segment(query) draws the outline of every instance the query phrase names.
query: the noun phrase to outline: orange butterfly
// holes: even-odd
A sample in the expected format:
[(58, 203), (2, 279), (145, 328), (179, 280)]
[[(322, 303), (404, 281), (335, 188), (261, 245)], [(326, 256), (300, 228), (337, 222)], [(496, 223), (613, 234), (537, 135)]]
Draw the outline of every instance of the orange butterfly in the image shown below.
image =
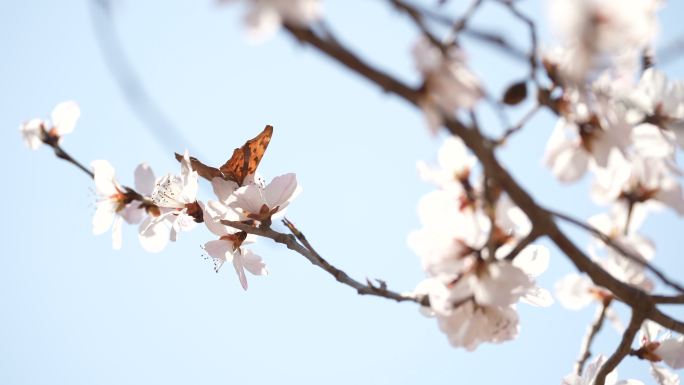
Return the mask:
[[(272, 136), (273, 130), (273, 126), (267, 125), (262, 132), (254, 138), (249, 140), (240, 148), (235, 149), (230, 159), (218, 169), (204, 164), (194, 157), (190, 157), (191, 167), (202, 177), (209, 180), (217, 177), (236, 182), (240, 187), (244, 182), (245, 178), (249, 175), (255, 172), (267, 148)], [(181, 161), (183, 157), (179, 154), (175, 154), (177, 160)]]

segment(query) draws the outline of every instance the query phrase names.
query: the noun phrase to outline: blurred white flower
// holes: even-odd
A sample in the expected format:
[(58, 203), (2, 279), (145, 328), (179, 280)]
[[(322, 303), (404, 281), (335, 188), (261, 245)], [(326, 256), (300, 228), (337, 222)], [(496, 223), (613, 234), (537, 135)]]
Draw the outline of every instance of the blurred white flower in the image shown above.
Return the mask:
[(684, 81), (669, 82), (665, 74), (654, 68), (648, 68), (643, 74), (638, 85), (632, 94), (628, 97), (627, 102), (634, 107), (631, 111), (631, 120), (635, 123), (648, 123), (674, 135), (680, 147), (684, 147)]
[[(322, 15), (322, 8), (320, 0), (244, 0), (248, 8), (244, 18), (244, 21), (248, 36), (253, 42), (261, 42), (271, 37), (280, 27), (284, 23), (291, 24), (295, 26), (307, 26), (319, 20)], [(232, 3), (236, 0), (219, 0), (220, 3)]]
[(80, 108), (74, 101), (67, 101), (58, 104), (52, 111), (50, 120), (46, 121), (36, 118), (30, 120), (24, 123), (20, 126), (20, 130), (25, 143), (29, 149), (36, 150), (48, 136), (58, 141), (64, 135), (70, 133), (74, 130), (75, 125), (80, 116)]
[(615, 57), (630, 51), (636, 53), (645, 48), (654, 37), (658, 29), (655, 13), (658, 9), (658, 0), (625, 0), (621, 1), (605, 0), (552, 0), (549, 5), (551, 24), (556, 30), (567, 50), (563, 61), (575, 64), (563, 66), (566, 79), (575, 84), (583, 84), (590, 70), (600, 70), (612, 64)]
[[(607, 360), (605, 356), (600, 354), (588, 364), (581, 375), (573, 373), (565, 377), (562, 382), (562, 385), (593, 385), (600, 368), (604, 365)], [(626, 380), (618, 381), (618, 377), (617, 370), (614, 370), (605, 377), (605, 385), (644, 385), (641, 381), (635, 380)]]
[(425, 114), (431, 132), (436, 133), (442, 122), (442, 114), (451, 114), (460, 109), (471, 109), (484, 95), (479, 79), (465, 64), (465, 54), (457, 47), (450, 47), (444, 52), (425, 37), (421, 37), (414, 46), (412, 52), (416, 66), (423, 76), (426, 94), (420, 105)]

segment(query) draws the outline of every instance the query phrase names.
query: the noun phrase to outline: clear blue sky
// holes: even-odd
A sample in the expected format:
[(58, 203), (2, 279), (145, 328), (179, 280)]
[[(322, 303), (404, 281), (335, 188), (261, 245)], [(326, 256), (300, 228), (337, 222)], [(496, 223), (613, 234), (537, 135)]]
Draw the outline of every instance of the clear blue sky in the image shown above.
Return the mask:
[[(112, 251), (109, 234), (97, 237), (90, 234), (95, 198), (91, 181), (74, 168), (58, 160), (45, 148), (33, 153), (23, 147), (17, 127), (25, 118), (47, 115), (58, 101), (76, 99), (84, 112), (75, 132), (64, 140), (64, 146), (84, 163), (103, 158), (113, 163), (122, 182), (131, 184), (133, 168), (146, 160), (159, 175), (178, 170), (169, 144), (178, 138), (155, 135), (135, 115), (109, 71), (96, 39), (87, 0), (44, 1), (28, 0), (0, 2), (0, 114), (2, 162), (9, 170), (1, 191), (5, 214), (0, 234), (0, 384), (246, 384), (277, 383), (376, 384), (554, 384), (570, 371), (594, 309), (571, 313), (556, 305), (547, 310), (520, 306), (522, 333), (516, 341), (499, 346), (485, 345), (473, 353), (452, 349), (433, 320), (422, 317), (414, 306), (358, 296), (296, 254), (263, 240), (254, 249), (266, 259), (271, 276), (250, 278), (250, 290), (244, 293), (230, 267), (216, 275), (198, 247), (212, 236), (200, 227), (160, 254), (146, 254), (137, 243), (134, 228), (125, 228), (123, 250)], [(422, 277), (419, 260), (406, 246), (406, 234), (419, 226), (415, 209), (418, 198), (433, 187), (420, 182), (414, 167), (417, 160), (434, 161), (440, 140), (429, 136), (419, 113), (283, 34), (259, 46), (246, 44), (240, 26), (240, 7), (219, 7), (211, 1), (139, 2), (128, 0), (115, 7), (116, 26), (127, 55), (156, 103), (209, 164), (223, 162), (233, 149), (271, 123), (276, 132), (259, 170), (268, 177), (295, 171), (305, 191), (291, 206), (289, 215), (325, 257), (357, 278), (384, 278), (395, 291), (411, 290)], [(382, 1), (337, 1), (325, 2), (325, 13), (340, 36), (368, 59), (412, 83), (417, 79), (408, 49), (418, 33)], [(543, 113), (501, 153), (518, 178), (541, 202), (585, 218), (599, 211), (587, 198), (588, 181), (566, 188), (557, 184), (541, 163), (544, 145), (555, 120)], [(655, 264), (682, 277), (681, 220), (668, 212), (651, 217), (644, 229), (659, 245)], [(473, 66), (495, 93), (524, 73), (522, 68), (492, 51), (468, 44)], [(491, 5), (477, 17), (476, 25), (499, 28), (514, 39), (524, 41), (525, 30)], [(675, 1), (662, 13), (663, 42), (682, 34), (683, 3)], [(554, 248), (550, 270), (539, 281), (548, 288), (572, 268)], [(645, 363), (628, 358), (619, 369), (650, 383)], [(593, 351), (609, 353), (618, 341), (618, 334), (607, 328)], [(684, 59), (664, 67), (670, 76), (684, 78)], [(526, 1), (525, 9), (539, 17), (542, 2)], [(496, 127), (496, 119), (484, 119), (489, 126)]]

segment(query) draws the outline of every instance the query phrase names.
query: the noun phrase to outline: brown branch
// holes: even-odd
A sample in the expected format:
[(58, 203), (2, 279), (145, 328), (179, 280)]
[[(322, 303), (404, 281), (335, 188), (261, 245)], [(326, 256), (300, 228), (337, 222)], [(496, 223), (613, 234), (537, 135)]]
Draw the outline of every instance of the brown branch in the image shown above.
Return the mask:
[(400, 302), (414, 302), (424, 306), (429, 306), (429, 298), (426, 296), (418, 296), (404, 295), (387, 289), (385, 282), (379, 280), (377, 286), (368, 281), (364, 284), (352, 278), (345, 272), (339, 269), (331, 264), (317, 253), (299, 230), (294, 227), (287, 219), (282, 222), (292, 231), (292, 234), (286, 234), (275, 231), (269, 228), (256, 227), (240, 222), (222, 220), (221, 223), (252, 234), (271, 239), (281, 244), (303, 256), (313, 264), (319, 267), (330, 274), (339, 282), (351, 287), (356, 290), (358, 294), (376, 296), (385, 298)]
[(444, 52), (446, 51), (446, 46), (431, 32), (426, 23), (424, 19), (424, 15), (419, 11), (416, 8), (412, 7), (400, 0), (389, 0), (392, 5), (398, 10), (404, 13), (409, 16), (409, 17), (420, 31), (424, 35), (428, 38), (433, 45), (437, 47)]
[(585, 364), (591, 355), (591, 346), (595, 338), (602, 328), (610, 305), (611, 299), (608, 299), (602, 303), (596, 317), (588, 329), (580, 349), (580, 354), (574, 368), (574, 372), (578, 375), (581, 375)]
[(535, 104), (535, 106), (524, 115), (517, 124), (507, 129), (500, 138), (496, 140), (496, 145), (501, 145), (505, 144), (510, 137), (522, 129), (529, 121), (541, 108), (541, 104)]
[[(464, 23), (462, 28), (457, 32), (468, 37), (494, 46), (517, 60), (524, 61), (528, 61), (528, 55), (521, 49), (510, 42), (504, 37), (493, 32), (476, 28)], [(458, 28), (464, 18), (458, 19), (454, 19), (447, 16), (443, 13), (431, 10), (431, 9), (422, 7), (416, 4), (409, 5), (408, 3), (402, 2), (404, 6), (409, 7), (422, 14), (424, 18), (429, 19), (446, 27), (451, 29)], [(448, 45), (454, 42), (448, 41), (445, 43)]]
[(639, 312), (633, 311), (629, 324), (623, 335), (620, 343), (615, 351), (600, 368), (595, 379), (594, 385), (604, 385), (606, 376), (614, 370), (618, 365), (630, 352), (633, 341), (641, 325), (645, 319), (645, 315)]
[(667, 315), (655, 307), (649, 312), (648, 318), (666, 328), (677, 332), (684, 335), (684, 322), (678, 321)]
[(684, 304), (684, 294), (680, 294), (680, 295), (669, 296), (665, 295), (652, 295), (651, 298), (652, 299), (654, 303), (663, 304)]
[[(618, 280), (595, 263), (564, 234), (555, 223), (552, 215), (538, 205), (534, 200), (513, 178), (501, 165), (496, 158), (493, 144), (479, 132), (468, 127), (458, 120), (450, 116), (443, 116), (445, 126), (452, 134), (461, 138), (469, 149), (476, 155), (487, 171), (509, 195), (515, 204), (521, 208), (532, 222), (542, 229), (542, 234), (549, 236), (552, 240), (568, 257), (579, 270), (587, 273), (593, 282), (611, 291), (621, 300), (634, 308), (644, 301), (653, 306), (646, 293)], [(413, 105), (418, 106), (420, 94), (400, 81), (373, 67), (363, 61), (339, 43), (333, 43), (320, 37), (310, 29), (285, 24), (286, 30), (300, 41), (311, 45), (353, 71), (384, 89), (397, 95)]]
[(517, 9), (513, 1), (509, 0), (499, 0), (498, 2), (508, 8), (512, 15), (528, 26), (530, 38), (530, 48), (528, 56), (527, 54), (530, 70), (529, 77), (535, 84), (539, 86), (539, 83), (537, 77), (538, 59), (537, 55), (538, 51), (538, 39), (536, 30), (536, 26), (533, 20)]
[(519, 253), (533, 242), (540, 237), (541, 233), (536, 227), (532, 227), (534, 228), (521, 240), (518, 243), (504, 258), (505, 260), (512, 261), (516, 258)]
[(553, 211), (549, 211), (549, 213), (556, 217), (573, 224), (586, 230), (600, 239), (607, 245), (631, 261), (634, 262), (648, 270), (658, 277), (662, 282), (684, 294), (684, 287), (669, 278), (662, 272), (658, 269), (650, 264), (642, 258), (624, 247), (607, 235), (603, 233), (594, 227), (584, 222), (569, 216), (565, 214)]
[(85, 166), (70, 155), (57, 143), (51, 144), (47, 143), (53, 148), (55, 154), (58, 158), (62, 159), (72, 164), (82, 171), (88, 175), (91, 179), (94, 178), (94, 173), (89, 169), (85, 167)]

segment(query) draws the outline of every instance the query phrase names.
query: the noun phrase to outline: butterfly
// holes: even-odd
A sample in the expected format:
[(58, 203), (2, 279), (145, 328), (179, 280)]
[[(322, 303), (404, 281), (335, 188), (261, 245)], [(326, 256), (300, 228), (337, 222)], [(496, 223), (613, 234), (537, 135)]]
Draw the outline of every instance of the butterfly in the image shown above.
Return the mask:
[[(267, 125), (262, 132), (255, 137), (247, 141), (242, 147), (234, 149), (232, 156), (228, 161), (218, 168), (211, 167), (204, 164), (194, 157), (190, 157), (191, 167), (202, 177), (208, 180), (215, 178), (220, 178), (234, 182), (241, 186), (248, 175), (254, 174), (270, 142), (273, 131), (273, 126)], [(182, 160), (183, 156), (176, 153), (175, 156), (178, 161)]]

